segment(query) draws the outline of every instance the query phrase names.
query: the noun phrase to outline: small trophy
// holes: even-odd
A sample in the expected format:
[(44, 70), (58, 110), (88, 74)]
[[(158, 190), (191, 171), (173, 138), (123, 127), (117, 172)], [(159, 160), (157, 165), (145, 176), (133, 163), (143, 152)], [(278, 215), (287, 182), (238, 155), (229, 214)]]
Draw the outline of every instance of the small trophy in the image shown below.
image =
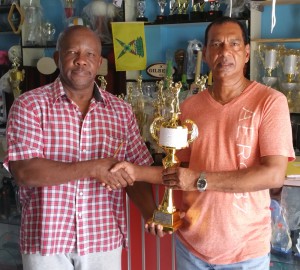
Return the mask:
[(20, 83), (24, 80), (25, 76), (25, 71), (23, 70), (19, 70), (20, 63), (21, 59), (19, 59), (18, 55), (17, 57), (15, 52), (13, 52), (12, 59), (12, 67), (9, 71), (9, 83), (10, 83), (14, 98), (16, 99), (21, 93), (21, 89), (19, 87)]
[(299, 74), (298, 67), (299, 60), (298, 59), (298, 53), (296, 50), (292, 49), (286, 49), (282, 56), (281, 64), (282, 66), (282, 70), (283, 76), (281, 84), (281, 90), (286, 91), (290, 91), (294, 92), (298, 87), (297, 76)]
[(277, 76), (274, 75), (276, 69), (278, 65), (278, 52), (275, 48), (266, 46), (264, 45), (259, 45), (258, 49), (258, 53), (264, 68), (266, 74), (267, 75), (262, 77), (262, 80), (265, 85), (271, 86), (271, 87), (275, 85), (277, 81)]
[(218, 18), (219, 17), (221, 17), (223, 13), (221, 12), (223, 11), (219, 10), (220, 6), (220, 4), (218, 0), (210, 0), (209, 3), (210, 3), (210, 7), (208, 12), (207, 13), (207, 21), (212, 21)]
[(167, 4), (167, 0), (157, 0), (157, 1), (159, 8), (159, 14), (156, 19), (156, 23), (165, 23), (167, 20), (167, 16), (165, 14), (165, 8)]
[(146, 1), (144, 0), (138, 0), (137, 3), (137, 16), (136, 20), (139, 21), (143, 21), (147, 22), (148, 20), (149, 19), (145, 17), (146, 5)]
[(201, 22), (206, 21), (207, 17), (207, 12), (204, 12), (205, 3), (207, 3), (203, 0), (194, 0), (192, 6), (192, 11), (190, 13), (190, 20), (193, 22)]
[[(166, 156), (162, 161), (164, 168), (179, 167), (180, 163), (179, 159), (175, 156), (176, 150), (185, 148), (198, 137), (198, 129), (196, 125), (193, 121), (188, 119), (183, 122), (179, 120), (180, 109), (179, 108), (179, 93), (182, 86), (180, 82), (175, 84), (175, 86), (170, 88), (173, 94), (171, 117), (167, 118), (162, 116), (155, 118), (150, 127), (150, 132), (153, 138), (158, 144), (162, 148), (166, 151)], [(157, 210), (154, 211), (152, 219), (147, 222), (150, 223), (154, 222), (154, 223), (163, 225), (163, 231), (169, 231), (173, 232), (179, 228), (182, 223), (179, 212), (174, 206), (173, 197), (173, 189), (166, 187), (163, 199)]]

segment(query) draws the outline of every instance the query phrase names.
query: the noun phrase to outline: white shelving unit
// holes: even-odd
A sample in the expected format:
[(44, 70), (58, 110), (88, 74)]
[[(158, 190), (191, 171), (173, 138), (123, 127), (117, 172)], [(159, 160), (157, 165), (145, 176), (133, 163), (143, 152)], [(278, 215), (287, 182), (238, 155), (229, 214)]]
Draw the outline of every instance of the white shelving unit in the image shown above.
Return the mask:
[[(257, 79), (257, 73), (255, 57), (255, 52), (259, 43), (300, 43), (300, 38), (294, 38), (295, 37), (287, 38), (285, 37), (281, 38), (275, 37), (277, 38), (265, 38), (262, 34), (262, 16), (264, 16), (265, 7), (272, 5), (272, 0), (268, 0), (264, 1), (251, 1), (250, 8), (251, 6), (251, 13), (250, 11), (251, 16), (250, 23), (251, 23), (250, 30), (250, 42), (251, 48), (250, 79)], [(284, 14), (278, 11), (282, 5), (300, 5), (300, 0), (276, 0), (276, 13), (277, 21), (286, 19)], [(300, 37), (300, 29), (298, 37)]]

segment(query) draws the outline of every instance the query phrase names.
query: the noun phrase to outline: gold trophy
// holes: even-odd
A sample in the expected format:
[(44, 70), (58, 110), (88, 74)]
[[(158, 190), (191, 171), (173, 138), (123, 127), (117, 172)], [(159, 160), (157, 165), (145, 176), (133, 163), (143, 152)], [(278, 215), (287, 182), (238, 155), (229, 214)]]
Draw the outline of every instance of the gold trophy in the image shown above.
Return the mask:
[[(180, 109), (179, 108), (179, 93), (182, 86), (180, 82), (175, 84), (171, 89), (173, 95), (172, 106), (170, 117), (160, 116), (154, 119), (150, 127), (150, 132), (153, 138), (166, 153), (166, 157), (162, 161), (164, 168), (176, 167), (180, 167), (180, 162), (176, 155), (176, 150), (182, 149), (188, 147), (189, 143), (195, 140), (198, 135), (198, 129), (196, 125), (193, 121), (188, 119), (183, 122), (179, 120)], [(166, 187), (163, 199), (157, 210), (154, 211), (152, 219), (147, 222), (150, 223), (154, 222), (154, 223), (163, 225), (163, 231), (171, 231), (173, 232), (181, 226), (182, 222), (179, 211), (175, 209), (173, 198), (173, 189)]]
[[(23, 70), (19, 70), (20, 63), (20, 59), (15, 55), (13, 55), (12, 62), (12, 67), (9, 71), (9, 82), (15, 99), (21, 94), (21, 90), (19, 87), (20, 83), (24, 80), (25, 76), (25, 71)], [(15, 54), (15, 52), (12, 53)]]

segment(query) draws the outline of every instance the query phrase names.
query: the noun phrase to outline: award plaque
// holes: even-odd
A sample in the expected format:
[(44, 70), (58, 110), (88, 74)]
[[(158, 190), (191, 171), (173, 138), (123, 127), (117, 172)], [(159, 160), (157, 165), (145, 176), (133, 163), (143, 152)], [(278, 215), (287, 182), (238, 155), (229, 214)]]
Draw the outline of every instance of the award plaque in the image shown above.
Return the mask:
[[(153, 138), (166, 153), (166, 157), (162, 161), (164, 168), (179, 167), (180, 163), (179, 159), (176, 156), (176, 150), (182, 149), (188, 147), (189, 144), (197, 138), (198, 134), (198, 129), (196, 125), (193, 121), (188, 119), (183, 122), (179, 120), (180, 109), (179, 108), (179, 93), (182, 86), (180, 82), (175, 84), (171, 89), (173, 96), (171, 113), (169, 118), (162, 116), (155, 118), (150, 127), (150, 132)], [(154, 211), (152, 219), (148, 221), (149, 224), (153, 223), (162, 225), (164, 231), (171, 231), (173, 232), (181, 226), (182, 222), (179, 211), (175, 208), (173, 198), (173, 189), (166, 187), (162, 201), (157, 210)]]

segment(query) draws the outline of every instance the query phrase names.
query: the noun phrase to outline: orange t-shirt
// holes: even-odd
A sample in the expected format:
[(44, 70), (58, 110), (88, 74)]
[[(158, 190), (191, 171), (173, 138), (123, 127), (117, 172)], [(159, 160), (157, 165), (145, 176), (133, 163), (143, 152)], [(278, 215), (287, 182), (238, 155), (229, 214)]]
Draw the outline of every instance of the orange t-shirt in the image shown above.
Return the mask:
[[(260, 157), (271, 155), (280, 155), (288, 157), (290, 161), (295, 158), (292, 142), (292, 135), (289, 111), (286, 98), (282, 93), (253, 81), (242, 93), (241, 95), (224, 105), (216, 102), (206, 90), (185, 100), (181, 105), (182, 119), (191, 119), (198, 125), (199, 135), (189, 148), (178, 152), (178, 156), (181, 161), (189, 161), (191, 169), (210, 172), (237, 170), (257, 165), (260, 161)], [(229, 264), (265, 255), (270, 251), (270, 237), (271, 233), (270, 216), (270, 201), (269, 190), (263, 190), (255, 192), (239, 193), (231, 193), (211, 191), (207, 190), (206, 192), (183, 192), (182, 211), (186, 212), (183, 227), (178, 230), (178, 236), (186, 247), (196, 256), (212, 264)]]

